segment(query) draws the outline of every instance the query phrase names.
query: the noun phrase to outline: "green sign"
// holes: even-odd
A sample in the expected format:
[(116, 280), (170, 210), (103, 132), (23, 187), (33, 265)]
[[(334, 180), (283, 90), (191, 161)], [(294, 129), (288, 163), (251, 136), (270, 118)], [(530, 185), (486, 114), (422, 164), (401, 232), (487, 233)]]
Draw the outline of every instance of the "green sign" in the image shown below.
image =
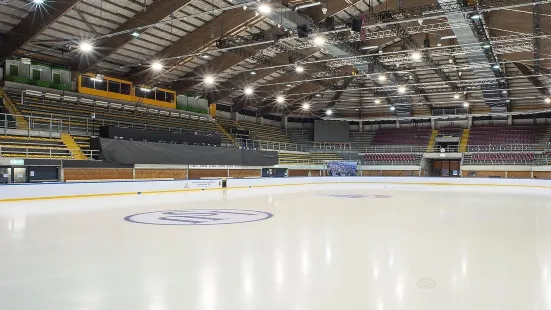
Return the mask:
[(24, 165), (24, 160), (22, 159), (11, 159), (10, 161), (10, 165), (20, 165), (20, 166)]

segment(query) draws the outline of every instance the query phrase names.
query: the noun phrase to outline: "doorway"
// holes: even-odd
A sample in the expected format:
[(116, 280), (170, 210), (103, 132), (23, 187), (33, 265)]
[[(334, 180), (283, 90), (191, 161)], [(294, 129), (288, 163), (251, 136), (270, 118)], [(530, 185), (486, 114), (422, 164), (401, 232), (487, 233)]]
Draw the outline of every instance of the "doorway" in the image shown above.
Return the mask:
[(13, 169), (12, 174), (12, 182), (15, 183), (26, 183), (27, 181), (27, 176), (26, 174), (27, 168), (23, 167), (20, 167), (16, 168), (11, 168)]
[(460, 177), (460, 160), (434, 160), (432, 164), (432, 176), (443, 177)]
[(10, 183), (11, 181), (11, 168), (9, 167), (0, 167), (0, 183)]

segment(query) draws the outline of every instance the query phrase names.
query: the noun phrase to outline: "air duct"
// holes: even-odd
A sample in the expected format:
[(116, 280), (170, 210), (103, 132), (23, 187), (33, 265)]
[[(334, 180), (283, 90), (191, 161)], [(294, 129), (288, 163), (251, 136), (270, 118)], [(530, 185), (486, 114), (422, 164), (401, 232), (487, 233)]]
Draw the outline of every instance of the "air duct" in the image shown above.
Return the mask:
[[(495, 79), (495, 83), (491, 83), (482, 93), (486, 103), (491, 109), (492, 113), (502, 113), (507, 112), (507, 107), (506, 98), (502, 97), (500, 89), (500, 80), (496, 75), (497, 70), (492, 68), (495, 64), (490, 62), (482, 48), (477, 52), (473, 52), (466, 54), (467, 57), (471, 63), (482, 63), (486, 62), (488, 66), (478, 66), (472, 70), (477, 79)], [(469, 27), (458, 28), (453, 26), (459, 22), (472, 19), (471, 16), (466, 16), (461, 12), (447, 12), (447, 18), (457, 39), (459, 45), (464, 46), (473, 46), (473, 44), (482, 44), (478, 39), (473, 30)], [(438, 0), (439, 5), (447, 5), (458, 2), (455, 0)], [(483, 17), (479, 14), (475, 13), (475, 15), (479, 16), (479, 22), (483, 22)]]

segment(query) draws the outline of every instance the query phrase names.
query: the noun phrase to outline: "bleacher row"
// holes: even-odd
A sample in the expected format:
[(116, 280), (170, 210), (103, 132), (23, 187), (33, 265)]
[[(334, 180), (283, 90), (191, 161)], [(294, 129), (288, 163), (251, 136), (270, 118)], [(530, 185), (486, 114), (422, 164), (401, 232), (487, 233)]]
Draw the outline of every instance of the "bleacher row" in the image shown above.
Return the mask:
[[(69, 159), (74, 159), (75, 156), (68, 145), (60, 138), (22, 137), (24, 136), (6, 135), (4, 136), (0, 136), (0, 157), (11, 157), (34, 158), (46, 158)], [(72, 136), (78, 147), (88, 155), (88, 151), (90, 150), (90, 138), (85, 136)]]
[(20, 112), (25, 115), (40, 116), (45, 117), (42, 119), (38, 118), (34, 121), (48, 123), (47, 118), (54, 116), (55, 118), (63, 121), (64, 130), (70, 129), (72, 133), (89, 134), (97, 133), (100, 125), (112, 125), (122, 127), (129, 127), (153, 130), (162, 130), (174, 132), (184, 131), (191, 132), (207, 132), (220, 134), (223, 144), (232, 144), (218, 129), (214, 121), (210, 121), (206, 118), (194, 117), (186, 118), (176, 117), (170, 112), (151, 113), (148, 109), (144, 108), (121, 105), (111, 105), (94, 102), (64, 100), (43, 96), (39, 97), (26, 93), (22, 104), (21, 93), (7, 92)]
[(517, 144), (535, 144), (546, 129), (546, 127), (542, 126), (483, 126), (481, 127), (475, 127), (471, 128), (469, 138), (469, 145), (494, 145)]
[[(305, 145), (313, 142), (313, 128), (286, 130), (272, 126), (243, 122), (237, 122), (221, 118), (214, 120), (203, 117), (175, 117), (171, 112), (165, 111), (153, 113), (147, 108), (137, 109), (122, 105), (102, 104), (100, 102), (88, 103), (81, 101), (62, 100), (56, 97), (38, 96), (27, 93), (21, 99), (21, 93), (9, 92), (14, 107), (24, 115), (40, 116), (32, 119), (32, 123), (41, 123), (45, 126), (59, 126), (59, 124), (49, 124), (50, 117), (62, 120), (64, 130), (70, 126), (74, 141), (84, 150), (89, 150), (89, 135), (98, 130), (100, 125), (129, 126), (154, 130), (217, 132), (221, 137), (224, 144), (236, 144), (235, 137), (228, 133), (233, 129), (243, 130), (248, 133), (247, 137), (253, 140)], [(403, 146), (427, 147), (433, 130), (429, 128), (408, 128), (390, 129), (384, 128), (374, 132), (351, 132), (350, 141), (359, 152), (369, 147), (380, 147), (378, 153), (365, 155), (366, 164), (419, 164), (421, 157), (411, 153), (394, 153), (395, 148)], [(468, 146), (479, 145), (534, 144), (539, 142), (547, 127), (541, 126), (481, 126), (471, 128), (468, 142)], [(4, 136), (0, 141), (0, 156), (19, 156), (23, 154), (27, 157), (48, 157), (71, 158), (75, 156), (61, 138), (17, 138)], [(344, 160), (340, 154), (326, 152), (309, 154), (282, 152), (280, 156), (280, 163), (321, 163), (334, 160)], [(470, 157), (471, 163), (492, 161), (498, 159), (503, 162), (514, 161), (528, 162), (534, 158), (534, 152), (506, 153), (485, 153), (487, 149), (480, 149), (481, 153), (473, 153)], [(450, 127), (439, 129), (439, 137), (462, 137), (463, 128)], [(22, 117), (18, 117), (9, 122), (21, 122)], [(384, 147), (388, 147), (387, 152), (382, 151)]]

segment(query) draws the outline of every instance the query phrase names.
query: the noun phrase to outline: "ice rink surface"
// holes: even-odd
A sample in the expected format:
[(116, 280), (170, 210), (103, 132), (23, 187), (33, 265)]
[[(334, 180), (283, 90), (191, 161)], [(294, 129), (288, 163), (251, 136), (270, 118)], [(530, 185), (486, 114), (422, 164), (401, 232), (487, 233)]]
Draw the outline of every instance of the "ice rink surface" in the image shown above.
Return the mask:
[(207, 191), (201, 192), (9, 203), (0, 203), (0, 309), (5, 310), (285, 310), (492, 310), (551, 309), (551, 194), (544, 190), (503, 187), (431, 187), (407, 185), (398, 188), (387, 185), (348, 185), (319, 185)]

